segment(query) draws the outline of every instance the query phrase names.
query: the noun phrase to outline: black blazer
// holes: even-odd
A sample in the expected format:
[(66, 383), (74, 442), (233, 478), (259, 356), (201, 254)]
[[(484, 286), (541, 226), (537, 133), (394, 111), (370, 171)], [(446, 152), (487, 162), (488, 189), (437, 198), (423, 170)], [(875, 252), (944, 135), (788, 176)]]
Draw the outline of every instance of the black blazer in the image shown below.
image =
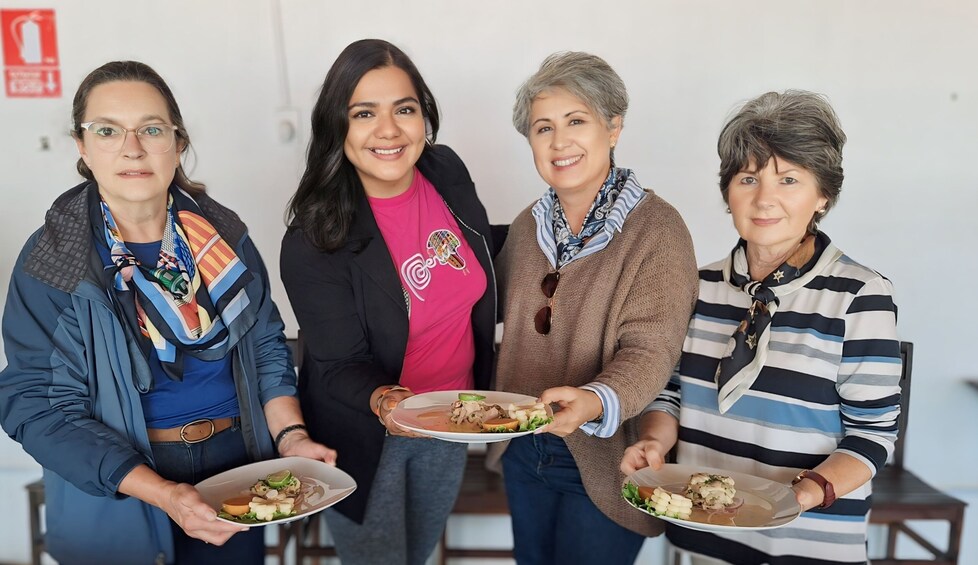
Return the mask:
[[(361, 524), (386, 432), (370, 409), (369, 398), (377, 387), (398, 382), (408, 337), (408, 309), (398, 273), (365, 196), (361, 195), (356, 217), (345, 246), (332, 254), (317, 250), (301, 230), (290, 228), (283, 240), (280, 258), (281, 276), (303, 335), (303, 361), (299, 376), (299, 398), (311, 437), (338, 451), (338, 465), (356, 479), (358, 490), (334, 508)], [(487, 215), (468, 172), (460, 158), (446, 145), (426, 147), (416, 165), (445, 201), (487, 276), (487, 289), (472, 311), (475, 346), (474, 376), (476, 389), (489, 389), (493, 364), (496, 309), (496, 289), (492, 258), (494, 248)]]

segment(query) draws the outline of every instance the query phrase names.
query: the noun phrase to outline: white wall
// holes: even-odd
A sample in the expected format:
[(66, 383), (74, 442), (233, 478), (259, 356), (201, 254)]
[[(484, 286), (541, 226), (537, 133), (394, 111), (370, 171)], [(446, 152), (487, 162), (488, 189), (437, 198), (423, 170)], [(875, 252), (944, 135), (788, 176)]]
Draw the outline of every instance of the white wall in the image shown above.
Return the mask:
[[(805, 88), (829, 95), (849, 136), (845, 164), (847, 176), (841, 200), (823, 226), (844, 251), (889, 276), (897, 287), (902, 337), (916, 343), (915, 382), (908, 448), (909, 466), (934, 484), (967, 492), (978, 490), (978, 442), (973, 427), (951, 422), (978, 409), (978, 392), (961, 383), (966, 376), (978, 377), (971, 320), (978, 318), (978, 299), (971, 289), (978, 274), (973, 246), (978, 242), (978, 176), (973, 161), (978, 152), (978, 4), (957, 0), (767, 1), (518, 1), (470, 2), (454, 0), (331, 2), (315, 0), (232, 0), (149, 2), (48, 0), (37, 7), (56, 9), (65, 98), (53, 100), (0, 99), (0, 298), (4, 297), (10, 269), (23, 241), (40, 223), (51, 200), (76, 182), (74, 145), (67, 136), (71, 93), (89, 70), (110, 59), (135, 58), (151, 64), (167, 79), (179, 100), (199, 158), (192, 176), (207, 183), (213, 196), (234, 208), (246, 221), (273, 274), (273, 290), (292, 333), (296, 327), (276, 272), (284, 208), (302, 170), (309, 112), (327, 68), (345, 44), (363, 37), (385, 37), (412, 55), (441, 104), (444, 125), (439, 140), (453, 146), (466, 161), (494, 222), (506, 222), (543, 191), (524, 141), (509, 124), (513, 92), (550, 51), (587, 50), (605, 57), (625, 79), (632, 101), (617, 158), (680, 210), (692, 231), (700, 263), (720, 258), (736, 238), (716, 189), (716, 136), (734, 105), (769, 89)], [(26, 560), (26, 530), (19, 516), (0, 516), (0, 560)], [(34, 462), (6, 438), (0, 439), (0, 470), (36, 470)], [(277, 137), (281, 108), (292, 108), (300, 118), (298, 141), (282, 144)], [(29, 1), (0, 0), (0, 8), (32, 7)], [(974, 529), (964, 547), (978, 563)], [(25, 496), (18, 483), (3, 488), (13, 497)], [(282, 36), (277, 42), (275, 14), (281, 12)], [(52, 139), (50, 151), (39, 150), (42, 135)], [(972, 509), (968, 522), (973, 528), (978, 519)]]

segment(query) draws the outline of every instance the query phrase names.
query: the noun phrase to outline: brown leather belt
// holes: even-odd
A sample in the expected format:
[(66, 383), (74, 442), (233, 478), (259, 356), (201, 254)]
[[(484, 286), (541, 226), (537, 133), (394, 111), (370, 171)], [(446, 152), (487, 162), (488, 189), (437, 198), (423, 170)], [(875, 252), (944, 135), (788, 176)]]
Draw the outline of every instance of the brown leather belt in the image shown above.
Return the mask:
[(151, 442), (171, 442), (182, 441), (187, 444), (199, 443), (208, 439), (214, 435), (231, 427), (235, 423), (233, 417), (214, 419), (201, 419), (190, 422), (180, 427), (165, 429), (147, 429), (148, 437)]

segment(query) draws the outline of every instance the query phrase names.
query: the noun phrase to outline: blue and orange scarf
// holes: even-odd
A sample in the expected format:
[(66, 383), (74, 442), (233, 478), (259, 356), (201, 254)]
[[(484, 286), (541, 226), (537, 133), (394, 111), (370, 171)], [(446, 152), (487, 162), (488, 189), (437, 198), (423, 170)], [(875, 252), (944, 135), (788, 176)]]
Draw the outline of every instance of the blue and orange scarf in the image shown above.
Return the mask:
[(182, 380), (183, 355), (188, 354), (203, 360), (218, 360), (228, 355), (230, 344), (228, 328), (250, 303), (245, 288), (253, 277), (231, 247), (203, 216), (197, 203), (186, 193), (178, 189), (171, 189), (168, 200), (166, 221), (158, 262), (154, 265), (142, 265), (128, 249), (106, 203), (101, 201), (105, 239), (110, 251), (114, 270), (113, 285), (119, 291), (135, 290), (136, 309), (140, 331), (152, 344), (167, 375), (174, 380)]

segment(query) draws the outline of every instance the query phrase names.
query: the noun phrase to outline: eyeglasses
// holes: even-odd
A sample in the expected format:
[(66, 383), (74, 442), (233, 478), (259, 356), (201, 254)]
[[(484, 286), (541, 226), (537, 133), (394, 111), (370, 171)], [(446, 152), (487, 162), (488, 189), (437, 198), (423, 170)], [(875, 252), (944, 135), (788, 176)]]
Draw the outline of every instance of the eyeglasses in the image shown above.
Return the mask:
[(111, 152), (117, 152), (122, 149), (130, 132), (135, 133), (140, 144), (146, 152), (156, 154), (166, 153), (173, 146), (176, 135), (177, 127), (161, 123), (145, 125), (135, 129), (127, 129), (115, 124), (98, 122), (89, 122), (80, 124), (81, 128), (87, 130), (92, 136), (95, 146), (104, 151)]
[(547, 298), (549, 303), (540, 310), (539, 310), (534, 319), (536, 332), (546, 336), (551, 331), (554, 297), (560, 278), (559, 272), (555, 271), (546, 275), (543, 279), (541, 285), (541, 290)]

